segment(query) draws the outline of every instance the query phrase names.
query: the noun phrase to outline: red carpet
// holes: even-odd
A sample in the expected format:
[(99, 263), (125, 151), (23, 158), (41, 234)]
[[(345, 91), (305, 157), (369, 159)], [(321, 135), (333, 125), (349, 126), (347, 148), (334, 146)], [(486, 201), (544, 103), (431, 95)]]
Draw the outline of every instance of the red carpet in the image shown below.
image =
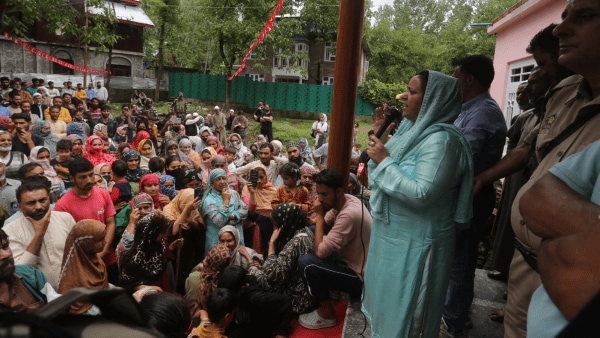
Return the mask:
[(337, 319), (338, 324), (334, 327), (327, 328), (318, 330), (313, 330), (307, 329), (299, 325), (297, 320), (292, 321), (292, 333), (290, 338), (334, 338), (341, 337), (344, 325), (345, 318), (348, 304), (348, 300), (341, 300), (338, 302), (332, 302), (334, 308), (336, 313)]

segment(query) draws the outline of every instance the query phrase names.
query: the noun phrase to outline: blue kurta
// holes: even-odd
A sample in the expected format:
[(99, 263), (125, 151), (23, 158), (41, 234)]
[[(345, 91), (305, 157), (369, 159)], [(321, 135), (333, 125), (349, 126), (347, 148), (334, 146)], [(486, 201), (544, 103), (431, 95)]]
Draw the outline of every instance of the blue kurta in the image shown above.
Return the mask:
[[(369, 165), (369, 178), (372, 188), (371, 200), (373, 224), (366, 268), (363, 310), (371, 322), (373, 337), (433, 337), (438, 337), (441, 316), (453, 255), (457, 222), (466, 223), (471, 214), (472, 162), (468, 145), (458, 130), (450, 123), (460, 110), (460, 91), (456, 80), (435, 72), (430, 72), (426, 94), (416, 123), (405, 121), (399, 131), (385, 146), (391, 154), (377, 165), (371, 161)], [(427, 96), (430, 89), (435, 94)], [(440, 99), (445, 102), (432, 102)]]

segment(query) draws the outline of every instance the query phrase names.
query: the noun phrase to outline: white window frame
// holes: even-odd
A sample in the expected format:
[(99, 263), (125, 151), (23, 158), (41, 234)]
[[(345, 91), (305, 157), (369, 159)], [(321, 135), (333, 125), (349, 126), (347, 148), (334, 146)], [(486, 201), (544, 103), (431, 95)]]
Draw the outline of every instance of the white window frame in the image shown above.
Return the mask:
[[(305, 51), (308, 57), (309, 49), (309, 45), (305, 43), (295, 43), (294, 46), (294, 52), (295, 54), (299, 54)], [(305, 69), (308, 69), (308, 60), (304, 59), (300, 59), (296, 61), (296, 65), (301, 67)]]
[(328, 85), (333, 86), (334, 81), (334, 77), (333, 76), (329, 77), (326, 76), (322, 78), (322, 85)]
[(330, 51), (336, 47), (336, 43), (334, 42), (330, 42), (332, 43), (325, 43), (324, 54), (324, 61), (331, 62), (335, 62), (336, 56), (335, 52)]
[(264, 74), (248, 74), (248, 75), (253, 81), (258, 82), (265, 82), (265, 78)]

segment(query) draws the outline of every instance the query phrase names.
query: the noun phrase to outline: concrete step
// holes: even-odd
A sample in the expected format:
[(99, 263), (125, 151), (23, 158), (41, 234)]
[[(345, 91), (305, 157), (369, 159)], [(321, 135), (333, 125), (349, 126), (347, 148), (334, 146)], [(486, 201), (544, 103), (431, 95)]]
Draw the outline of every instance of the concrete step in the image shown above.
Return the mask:
[[(487, 270), (477, 269), (475, 275), (475, 296), (471, 310), (471, 319), (473, 323), (473, 328), (465, 331), (464, 337), (469, 338), (481, 337), (492, 338), (500, 338), (504, 336), (504, 329), (502, 324), (490, 320), (488, 316), (490, 312), (496, 309), (505, 307), (506, 301), (502, 298), (507, 289), (507, 284), (503, 282), (492, 280), (487, 277)], [(351, 300), (347, 310), (342, 337), (346, 338), (371, 337), (371, 329), (370, 325), (362, 313), (360, 300)]]

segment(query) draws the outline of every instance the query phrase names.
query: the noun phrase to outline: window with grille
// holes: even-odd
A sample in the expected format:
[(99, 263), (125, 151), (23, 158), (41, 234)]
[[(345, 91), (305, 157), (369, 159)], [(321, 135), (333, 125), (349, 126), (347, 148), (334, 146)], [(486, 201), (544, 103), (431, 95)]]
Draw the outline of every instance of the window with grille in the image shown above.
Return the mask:
[(334, 62), (335, 60), (336, 55), (335, 54), (335, 49), (336, 43), (334, 42), (330, 43), (326, 43), (325, 46), (325, 51), (324, 60), (327, 61)]
[(250, 74), (248, 75), (253, 81), (260, 82), (264, 82), (264, 75), (262, 74)]
[(334, 81), (334, 77), (323, 77), (322, 81), (322, 85), (333, 85)]

